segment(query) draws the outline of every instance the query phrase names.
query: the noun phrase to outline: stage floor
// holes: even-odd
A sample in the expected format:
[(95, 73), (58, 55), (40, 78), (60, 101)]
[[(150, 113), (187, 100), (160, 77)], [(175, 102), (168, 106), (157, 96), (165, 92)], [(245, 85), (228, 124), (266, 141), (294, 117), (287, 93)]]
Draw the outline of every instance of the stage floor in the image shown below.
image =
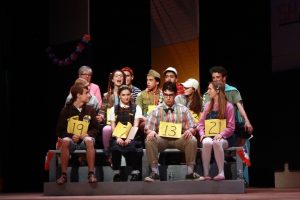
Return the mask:
[(60, 200), (92, 200), (96, 199), (105, 200), (158, 200), (185, 200), (198, 200), (207, 199), (216, 200), (214, 199), (223, 200), (300, 200), (300, 188), (291, 188), (287, 189), (271, 188), (247, 188), (245, 194), (204, 194), (182, 195), (121, 195), (107, 196), (109, 195), (101, 196), (46, 196), (42, 193), (0, 193), (0, 199), (15, 200), (23, 200), (27, 199), (36, 200), (43, 200), (47, 199)]

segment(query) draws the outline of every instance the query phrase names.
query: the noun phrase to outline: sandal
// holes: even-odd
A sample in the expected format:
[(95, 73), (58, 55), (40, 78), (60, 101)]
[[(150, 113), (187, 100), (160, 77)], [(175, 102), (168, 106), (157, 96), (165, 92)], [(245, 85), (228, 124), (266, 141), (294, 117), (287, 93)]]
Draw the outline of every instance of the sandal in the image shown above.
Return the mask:
[(97, 181), (97, 179), (94, 173), (90, 173), (88, 176), (88, 182), (91, 183), (96, 183)]
[(66, 174), (62, 174), (60, 177), (60, 178), (57, 179), (56, 182), (58, 185), (62, 185), (66, 183), (67, 181), (67, 175)]

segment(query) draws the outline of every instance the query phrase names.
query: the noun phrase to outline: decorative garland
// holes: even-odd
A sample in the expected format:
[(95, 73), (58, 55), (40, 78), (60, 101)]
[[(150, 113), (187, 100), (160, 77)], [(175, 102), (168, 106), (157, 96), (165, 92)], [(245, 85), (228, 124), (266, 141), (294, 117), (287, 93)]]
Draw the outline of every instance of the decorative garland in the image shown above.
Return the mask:
[(76, 47), (75, 51), (74, 51), (67, 57), (63, 59), (58, 58), (53, 51), (54, 50), (50, 47), (47, 48), (46, 51), (48, 54), (49, 59), (55, 64), (59, 66), (65, 66), (70, 65), (75, 61), (77, 60), (80, 53), (85, 49), (85, 45), (89, 43), (91, 39), (91, 37), (89, 34), (85, 34), (81, 39), (81, 40)]

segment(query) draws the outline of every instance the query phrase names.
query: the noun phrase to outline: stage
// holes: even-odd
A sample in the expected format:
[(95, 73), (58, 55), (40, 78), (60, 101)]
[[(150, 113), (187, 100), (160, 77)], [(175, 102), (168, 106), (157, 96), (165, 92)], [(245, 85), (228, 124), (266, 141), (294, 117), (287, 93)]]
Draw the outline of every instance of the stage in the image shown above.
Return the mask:
[(209, 199), (213, 200), (217, 199), (226, 200), (283, 200), (300, 200), (300, 188), (278, 189), (280, 188), (246, 188), (246, 192), (243, 194), (203, 194), (181, 195), (117, 195), (111, 196), (113, 195), (93, 196), (46, 196), (42, 193), (8, 193), (6, 194), (0, 193), (0, 199), (17, 200), (23, 200), (27, 199), (36, 200), (43, 200), (47, 199), (60, 200), (94, 200), (92, 199), (118, 200), (122, 199), (125, 200), (177, 200), (181, 199), (192, 200), (196, 200)]

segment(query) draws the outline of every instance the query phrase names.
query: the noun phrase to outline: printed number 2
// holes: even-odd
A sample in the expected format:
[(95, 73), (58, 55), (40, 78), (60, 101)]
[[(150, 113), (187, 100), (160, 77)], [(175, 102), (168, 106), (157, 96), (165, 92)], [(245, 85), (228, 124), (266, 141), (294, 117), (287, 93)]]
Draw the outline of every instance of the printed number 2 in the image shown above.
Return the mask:
[(209, 134), (214, 134), (211, 132), (214, 127), (216, 126), (216, 122), (211, 122), (209, 123), (213, 124), (209, 130)]

